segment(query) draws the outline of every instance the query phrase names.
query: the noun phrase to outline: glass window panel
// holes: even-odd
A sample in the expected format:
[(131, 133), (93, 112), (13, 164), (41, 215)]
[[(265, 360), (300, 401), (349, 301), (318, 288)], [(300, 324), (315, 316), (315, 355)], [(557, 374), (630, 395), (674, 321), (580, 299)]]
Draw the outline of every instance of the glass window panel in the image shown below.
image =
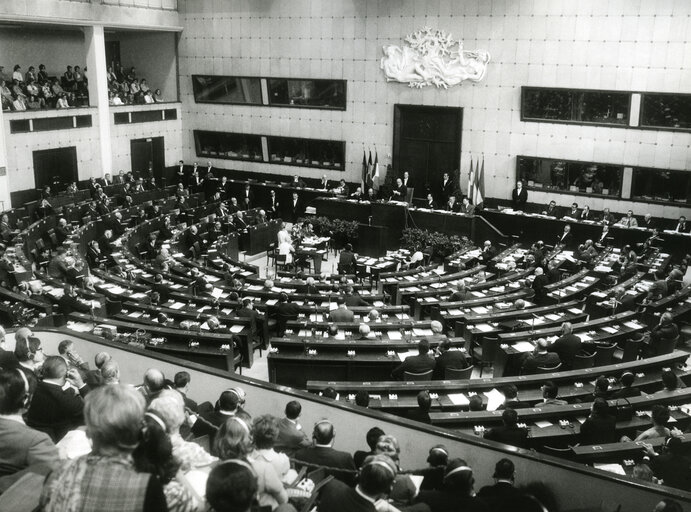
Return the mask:
[(233, 104), (262, 104), (261, 83), (259, 78), (250, 78), (222, 76), (192, 75), (194, 97), (196, 102), (203, 102)]
[(313, 167), (337, 169), (342, 169), (344, 165), (345, 145), (344, 141), (333, 141), (280, 137), (268, 137), (269, 157), (269, 162)]
[(646, 93), (642, 95), (642, 103), (641, 126), (668, 127), (666, 128), (691, 129), (691, 95), (655, 94)]
[(346, 90), (345, 81), (338, 80), (285, 79), (273, 78), (268, 80), (269, 90), (269, 101), (271, 105), (282, 106), (315, 107), (327, 109), (346, 109)]
[(691, 173), (683, 171), (678, 171), (643, 168), (635, 168), (633, 172), (632, 195), (633, 198), (649, 201), (672, 202), (686, 204), (691, 204)]
[(630, 105), (630, 93), (596, 92), (584, 92), (576, 94), (576, 115), (574, 119), (586, 122), (614, 124), (628, 124)]
[(571, 120), (572, 102), (572, 96), (570, 92), (566, 90), (546, 89), (524, 89), (522, 107), (523, 117), (528, 118), (554, 120)]
[(579, 193), (620, 197), (623, 171), (622, 166), (541, 158), (519, 156), (518, 161), (518, 178), (524, 181), (530, 188)]
[(194, 132), (197, 156), (203, 156), (228, 159), (263, 161), (261, 140), (261, 136), (257, 135), (203, 131), (194, 130)]

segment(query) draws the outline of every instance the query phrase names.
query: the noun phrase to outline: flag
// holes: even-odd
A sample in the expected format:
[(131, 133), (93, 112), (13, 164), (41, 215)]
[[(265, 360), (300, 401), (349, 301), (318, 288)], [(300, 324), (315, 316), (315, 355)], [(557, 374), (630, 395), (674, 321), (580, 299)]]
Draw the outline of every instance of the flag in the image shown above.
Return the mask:
[(482, 208), (484, 200), (484, 154), (483, 156), (482, 165), (479, 171), (475, 180), (475, 194), (474, 198), (473, 203), (477, 208)]
[(362, 166), (361, 181), (363, 189), (365, 188), (367, 182), (368, 176), (368, 168), (365, 149), (363, 147), (363, 157)]
[(375, 149), (375, 155), (374, 170), (372, 178), (375, 179), (375, 178), (378, 179), (379, 177), (379, 171), (378, 154)]
[(473, 166), (472, 156), (471, 155), (470, 165), (467, 196), (470, 202), (474, 204), (474, 187), (475, 175), (474, 171)]

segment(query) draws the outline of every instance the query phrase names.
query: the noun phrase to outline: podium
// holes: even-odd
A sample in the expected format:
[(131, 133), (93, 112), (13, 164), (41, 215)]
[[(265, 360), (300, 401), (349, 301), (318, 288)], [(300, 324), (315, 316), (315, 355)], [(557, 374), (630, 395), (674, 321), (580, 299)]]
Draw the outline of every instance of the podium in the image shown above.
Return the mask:
[(407, 204), (390, 203), (372, 203), (372, 217), (371, 224), (374, 226), (383, 226), (397, 231), (405, 228), (406, 224), (406, 218), (408, 206)]

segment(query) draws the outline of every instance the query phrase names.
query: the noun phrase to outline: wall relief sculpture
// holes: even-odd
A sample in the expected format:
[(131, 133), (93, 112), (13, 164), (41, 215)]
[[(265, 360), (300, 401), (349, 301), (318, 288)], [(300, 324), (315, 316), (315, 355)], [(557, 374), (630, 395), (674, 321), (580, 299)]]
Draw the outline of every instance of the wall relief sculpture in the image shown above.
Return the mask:
[(383, 47), (384, 56), (380, 62), (380, 68), (384, 71), (387, 81), (394, 81), (408, 83), (409, 87), (420, 88), (431, 85), (446, 88), (459, 85), (466, 80), (477, 82), (484, 78), (491, 55), (484, 50), (468, 51), (464, 50), (462, 41), (454, 39), (451, 34), (447, 34), (442, 30), (433, 30), (426, 27), (405, 37), (406, 46), (387, 45)]

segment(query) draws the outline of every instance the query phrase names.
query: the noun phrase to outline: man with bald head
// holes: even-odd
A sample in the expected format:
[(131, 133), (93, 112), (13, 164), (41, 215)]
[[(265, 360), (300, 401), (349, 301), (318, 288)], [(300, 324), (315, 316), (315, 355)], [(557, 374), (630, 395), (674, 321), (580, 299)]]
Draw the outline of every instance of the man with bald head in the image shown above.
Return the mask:
[(334, 425), (329, 420), (321, 420), (315, 424), (312, 437), (314, 445), (307, 448), (303, 448), (297, 451), (294, 456), (298, 470), (300, 466), (300, 460), (311, 468), (315, 466), (322, 466), (335, 469), (326, 471), (347, 484), (352, 486), (355, 481), (355, 472), (356, 468), (352, 457), (350, 453), (339, 451), (333, 448), (335, 437)]
[(165, 389), (165, 378), (163, 373), (159, 370), (154, 368), (149, 368), (144, 375), (143, 384), (137, 388), (145, 398), (147, 405), (158, 396), (163, 389)]
[(560, 364), (559, 354), (548, 352), (549, 343), (544, 337), (537, 340), (535, 350), (525, 358), (522, 367), (522, 374), (526, 375), (536, 373), (539, 367), (550, 368), (554, 368)]
[[(87, 393), (88, 389), (77, 371), (73, 369), (68, 372), (67, 364), (61, 356), (49, 356), (43, 364), (43, 379), (37, 386), (27, 413), (27, 424), (33, 428), (47, 433), (57, 443), (68, 431), (83, 424), (83, 412), (84, 404), (83, 397)], [(67, 382), (71, 386), (66, 386)]]

